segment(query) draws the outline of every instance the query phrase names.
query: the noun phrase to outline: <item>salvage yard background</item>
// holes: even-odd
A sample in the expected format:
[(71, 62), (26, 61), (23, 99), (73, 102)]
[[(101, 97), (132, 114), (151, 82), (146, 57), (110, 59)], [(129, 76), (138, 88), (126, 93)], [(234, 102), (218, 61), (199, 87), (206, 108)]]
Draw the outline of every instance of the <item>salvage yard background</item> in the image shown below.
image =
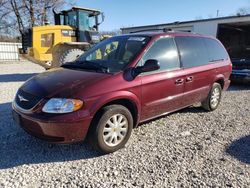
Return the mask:
[(38, 73), (45, 71), (41, 66), (25, 61), (20, 62), (0, 62), (0, 187), (46, 187), (50, 186), (59, 187), (75, 187), (79, 186), (100, 187), (166, 187), (170, 186), (175, 187), (207, 186), (212, 187), (250, 187), (250, 118), (250, 85), (232, 85), (224, 95), (219, 109), (213, 112), (206, 112), (198, 107), (191, 107), (147, 123), (134, 130), (131, 139), (125, 148), (112, 154), (100, 156), (84, 143), (69, 145), (53, 145), (36, 139), (28, 135), (17, 125), (13, 121), (11, 115), (11, 103), (18, 88), (28, 79)]

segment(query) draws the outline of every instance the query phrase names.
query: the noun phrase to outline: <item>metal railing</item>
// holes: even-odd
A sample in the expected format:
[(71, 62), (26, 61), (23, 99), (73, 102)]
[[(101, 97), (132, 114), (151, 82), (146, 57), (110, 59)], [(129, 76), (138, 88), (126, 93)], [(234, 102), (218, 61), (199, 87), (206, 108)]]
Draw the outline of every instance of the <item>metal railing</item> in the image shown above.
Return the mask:
[(1, 42), (0, 43), (0, 61), (19, 61), (20, 59), (19, 52), (19, 48), (23, 47), (22, 46), (22, 44), (20, 43)]

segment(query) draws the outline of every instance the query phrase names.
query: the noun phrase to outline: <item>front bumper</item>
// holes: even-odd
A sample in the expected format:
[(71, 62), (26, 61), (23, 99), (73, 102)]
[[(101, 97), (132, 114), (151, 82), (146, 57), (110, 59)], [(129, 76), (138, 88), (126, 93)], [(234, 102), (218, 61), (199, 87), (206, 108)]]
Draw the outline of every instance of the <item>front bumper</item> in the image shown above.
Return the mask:
[(82, 120), (77, 120), (70, 122), (52, 122), (48, 120), (46, 121), (40, 119), (36, 119), (27, 115), (20, 113), (15, 110), (13, 110), (13, 118), (25, 131), (31, 135), (40, 139), (45, 140), (52, 143), (58, 143), (63, 144), (70, 143), (79, 142), (84, 140), (87, 134), (88, 130), (91, 120), (91, 118), (87, 118)]

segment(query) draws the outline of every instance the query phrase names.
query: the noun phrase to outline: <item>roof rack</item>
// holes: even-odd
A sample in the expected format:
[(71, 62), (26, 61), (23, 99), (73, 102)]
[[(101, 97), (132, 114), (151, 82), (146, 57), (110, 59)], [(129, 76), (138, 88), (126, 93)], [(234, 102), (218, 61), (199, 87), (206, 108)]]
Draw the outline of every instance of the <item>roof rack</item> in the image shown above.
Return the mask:
[(151, 31), (158, 31), (169, 32), (174, 31), (172, 29), (168, 28), (164, 28), (160, 29), (146, 29), (135, 31), (129, 32), (132, 33), (137, 33)]
[(135, 31), (130, 32), (130, 34), (135, 33), (145, 32), (150, 31), (156, 31), (154, 32), (158, 31), (167, 32), (165, 33), (170, 32), (176, 32), (183, 33), (187, 33), (198, 34), (189, 30), (188, 31), (184, 30), (174, 30), (170, 28), (163, 28), (161, 29), (147, 29)]

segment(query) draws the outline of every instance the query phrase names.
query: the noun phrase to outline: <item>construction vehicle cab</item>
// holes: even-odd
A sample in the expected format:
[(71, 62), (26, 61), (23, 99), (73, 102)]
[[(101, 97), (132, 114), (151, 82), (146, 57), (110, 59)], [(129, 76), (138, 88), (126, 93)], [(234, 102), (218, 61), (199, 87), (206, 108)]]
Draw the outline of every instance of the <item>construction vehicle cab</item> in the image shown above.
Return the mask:
[(29, 30), (22, 36), (23, 46), (23, 51), (27, 53), (26, 58), (33, 61), (38, 62), (41, 64), (48, 65), (44, 67), (58, 67), (67, 62), (73, 61), (82, 54), (93, 45), (100, 41), (101, 37), (98, 31), (98, 27), (104, 20), (104, 14), (97, 10), (77, 7), (73, 7), (72, 9), (64, 11), (58, 13), (54, 11), (55, 25), (36, 26)]
[[(92, 43), (99, 42), (99, 40), (98, 27), (104, 20), (104, 15), (100, 11), (92, 9), (83, 8), (77, 7), (73, 7), (72, 9), (58, 13), (57, 14), (54, 10), (55, 25), (67, 25), (75, 28), (78, 41), (76, 42), (87, 42)], [(99, 17), (101, 14), (101, 22), (99, 22)]]

